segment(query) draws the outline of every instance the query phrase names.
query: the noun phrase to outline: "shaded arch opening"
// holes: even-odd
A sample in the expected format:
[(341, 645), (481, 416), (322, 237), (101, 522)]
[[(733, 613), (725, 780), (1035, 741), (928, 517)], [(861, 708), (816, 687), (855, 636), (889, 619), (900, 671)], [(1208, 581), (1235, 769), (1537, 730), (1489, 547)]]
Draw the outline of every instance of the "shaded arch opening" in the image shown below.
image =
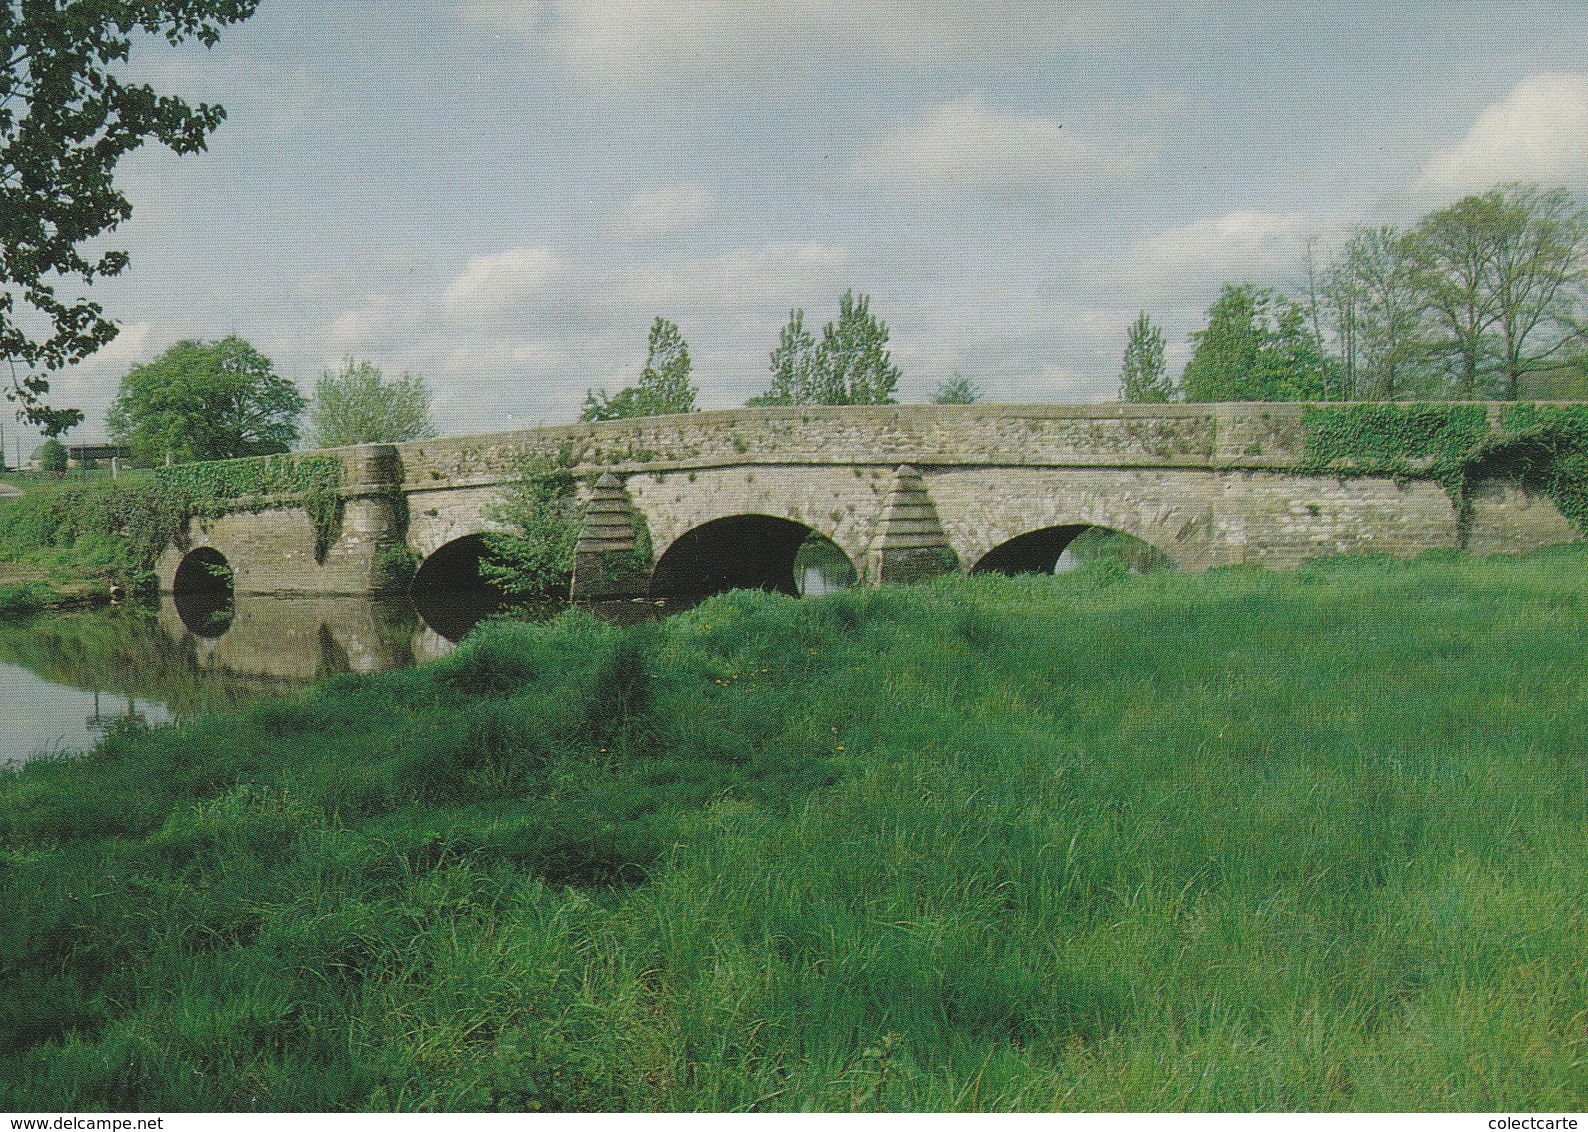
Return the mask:
[(483, 534), (471, 534), (448, 542), (431, 553), (419, 566), (410, 585), (410, 594), (420, 616), (429, 627), (449, 641), (456, 642), (483, 619), (499, 611), (504, 603), (503, 594), (483, 576), (479, 565), (489, 554)]
[(750, 513), (713, 520), (686, 532), (673, 542), (654, 567), (649, 588), (652, 598), (698, 598), (735, 589), (755, 589), (795, 596), (832, 592), (853, 584), (856, 574), (852, 561), (833, 541), (797, 521)]
[(971, 569), (972, 574), (1000, 573), (1010, 576), (1029, 573), (1046, 574), (1061, 573), (1096, 562), (1116, 561), (1135, 574), (1174, 568), (1173, 560), (1146, 541), (1113, 528), (1087, 524), (1067, 524), (1038, 529), (1012, 538), (988, 551)]
[(197, 636), (213, 639), (221, 636), (229, 629), (234, 617), (234, 573), (223, 553), (211, 547), (198, 547), (186, 554), (179, 564), (173, 579), (172, 596), (177, 613), (184, 626)]

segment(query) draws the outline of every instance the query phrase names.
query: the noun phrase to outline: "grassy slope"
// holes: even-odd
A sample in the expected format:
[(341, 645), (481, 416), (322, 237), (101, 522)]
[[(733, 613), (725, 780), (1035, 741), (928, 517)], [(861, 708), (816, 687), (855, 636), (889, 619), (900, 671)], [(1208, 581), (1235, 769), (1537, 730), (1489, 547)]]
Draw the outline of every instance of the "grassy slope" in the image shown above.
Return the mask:
[(657, 1107), (1582, 1109), (1588, 1101), (1587, 551), (1575, 546), (1521, 559), (1325, 563), (1296, 573), (1126, 577), (1102, 567), (1055, 579), (959, 581), (809, 601), (732, 594), (665, 623), (620, 633), (575, 615), (547, 627), (498, 626), (437, 665), (375, 678), (338, 678), (311, 696), (180, 730), (116, 736), (86, 761), (36, 764), (0, 785), (0, 1108)]
[(0, 477), (0, 482), (25, 493), (20, 497), (0, 496), (0, 620), (24, 617), (40, 610), (105, 603), (112, 581), (125, 581), (131, 572), (123, 540), (102, 532), (103, 520), (94, 507), (82, 507), (83, 498), (94, 499), (147, 478), (147, 472), (127, 472), (115, 483), (105, 469), (86, 473), (72, 472), (62, 477), (13, 473)]

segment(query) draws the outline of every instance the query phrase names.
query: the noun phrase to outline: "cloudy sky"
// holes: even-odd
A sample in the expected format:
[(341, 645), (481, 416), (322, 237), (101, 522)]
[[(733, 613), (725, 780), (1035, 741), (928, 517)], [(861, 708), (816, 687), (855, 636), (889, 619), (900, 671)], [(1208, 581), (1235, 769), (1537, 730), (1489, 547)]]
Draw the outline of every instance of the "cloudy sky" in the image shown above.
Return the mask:
[(1466, 192), (1512, 178), (1588, 190), (1588, 4), (1536, 2), (1009, 3), (998, 0), (770, 0), (755, 4), (700, 0), (269, 0), (210, 51), (140, 42), (132, 65), (159, 88), (224, 105), (230, 115), (203, 156), (145, 150), (123, 164), (120, 180), (136, 211), (112, 242), (133, 255), (127, 273), (93, 288), (123, 333), (103, 354), (56, 379), (56, 400), (88, 411), (74, 439), (97, 438), (120, 375), (183, 337), (245, 336), (304, 388), (347, 355), (428, 378), (443, 432), (475, 432), (573, 420), (588, 387), (615, 389), (637, 378), (654, 316), (675, 319), (691, 347), (702, 408), (734, 406), (766, 387), (767, 353), (793, 306), (819, 327), (847, 286), (867, 293), (891, 329), (903, 400), (926, 400), (939, 380), (963, 372), (996, 401), (1080, 401), (1114, 397), (1127, 324), (1143, 308), (1167, 329), (1172, 370), (1222, 279), (1294, 285), (1309, 234), (1328, 244), (1355, 222), (1405, 222)]

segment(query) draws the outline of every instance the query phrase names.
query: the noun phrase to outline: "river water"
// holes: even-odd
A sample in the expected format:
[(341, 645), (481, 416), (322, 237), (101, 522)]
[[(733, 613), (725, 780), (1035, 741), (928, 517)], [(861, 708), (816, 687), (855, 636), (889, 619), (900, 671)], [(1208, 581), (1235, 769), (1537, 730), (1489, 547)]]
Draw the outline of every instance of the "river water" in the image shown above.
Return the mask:
[[(86, 749), (122, 719), (156, 724), (207, 712), (231, 710), (258, 698), (292, 692), (339, 672), (382, 672), (446, 655), (466, 630), (495, 608), (490, 595), (466, 594), (427, 607), (428, 621), (410, 599), (238, 596), (219, 609), (163, 598), (157, 608), (112, 608), (44, 616), (0, 627), (0, 765), (20, 763), (43, 754)], [(608, 614), (630, 619), (647, 611), (639, 608)]]
[[(375, 673), (404, 667), (447, 655), (470, 628), (498, 609), (499, 601), (489, 590), (427, 595), (420, 605), (408, 598), (313, 597), (204, 595), (163, 596), (157, 608), (117, 608), (65, 613), (0, 626), (0, 766), (25, 762), (40, 755), (85, 750), (125, 718), (155, 724), (209, 712), (233, 710), (255, 699), (293, 692), (340, 672)], [(842, 589), (854, 580), (847, 562), (818, 561), (798, 563), (795, 588), (810, 596)], [(684, 599), (667, 603), (619, 601), (584, 606), (600, 617), (620, 623), (653, 618), (695, 603)], [(521, 615), (551, 618), (567, 607), (548, 605)]]
[[(124, 719), (157, 724), (205, 713), (232, 710), (259, 698), (290, 693), (341, 672), (374, 673), (421, 663), (448, 654), (473, 626), (500, 607), (494, 592), (480, 589), (399, 598), (190, 595), (174, 600), (167, 594), (156, 608), (118, 608), (60, 614), (0, 626), (0, 766), (19, 764), (41, 755), (84, 750)], [(779, 589), (812, 597), (853, 586), (856, 573), (846, 556), (827, 540), (813, 535), (801, 548)], [(1098, 558), (1117, 558), (1134, 572), (1165, 568), (1169, 560), (1144, 543), (1111, 531), (1088, 531), (1064, 548), (1054, 569), (1058, 574)], [(667, 602), (621, 601), (585, 606), (597, 615), (620, 624), (657, 617), (695, 604), (695, 598)], [(550, 605), (514, 615), (551, 618), (567, 607)]]

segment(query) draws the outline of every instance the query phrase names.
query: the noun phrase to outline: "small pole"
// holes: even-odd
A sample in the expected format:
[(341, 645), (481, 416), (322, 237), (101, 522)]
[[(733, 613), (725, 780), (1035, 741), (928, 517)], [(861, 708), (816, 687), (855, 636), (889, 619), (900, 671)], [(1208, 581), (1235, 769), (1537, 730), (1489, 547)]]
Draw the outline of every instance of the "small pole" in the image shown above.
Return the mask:
[(111, 473), (113, 481), (119, 479), (119, 456), (112, 455), (111, 460)]

